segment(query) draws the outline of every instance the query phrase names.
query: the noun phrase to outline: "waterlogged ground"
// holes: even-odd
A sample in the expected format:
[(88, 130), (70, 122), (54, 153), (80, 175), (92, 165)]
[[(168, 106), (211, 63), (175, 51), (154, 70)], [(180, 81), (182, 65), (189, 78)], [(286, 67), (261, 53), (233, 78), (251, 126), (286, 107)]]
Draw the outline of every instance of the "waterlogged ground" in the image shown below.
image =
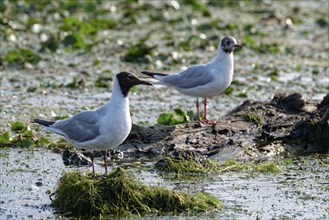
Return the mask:
[[(120, 162), (120, 166), (125, 166), (137, 178), (143, 183), (152, 186), (161, 186), (191, 193), (203, 191), (213, 194), (224, 203), (225, 209), (221, 211), (215, 211), (201, 214), (195, 218), (204, 217), (208, 218), (241, 219), (268, 219), (272, 218), (279, 219), (328, 219), (328, 196), (329, 162), (328, 157), (320, 156), (301, 156), (279, 161), (281, 171), (277, 174), (270, 174), (243, 172), (231, 172), (219, 174), (211, 174), (186, 180), (176, 179), (167, 179), (152, 170), (152, 163), (141, 159), (141, 164), (133, 166), (129, 163)], [(5, 149), (1, 150), (1, 186), (0, 201), (1, 205), (0, 214), (0, 219), (34, 219), (55, 218), (60, 216), (51, 209), (49, 196), (54, 190), (57, 182), (63, 172), (78, 170), (82, 172), (90, 172), (90, 167), (75, 168), (63, 166), (61, 155), (55, 154), (50, 150), (40, 148), (35, 150)], [(103, 173), (103, 167), (96, 165), (97, 173)], [(168, 215), (162, 219), (171, 219)], [(138, 170), (138, 166), (145, 167)], [(114, 167), (119, 165), (115, 163)]]
[[(11, 131), (10, 122), (21, 121), (39, 137), (44, 136), (57, 141), (57, 136), (46, 134), (37, 126), (30, 123), (33, 118), (38, 117), (52, 119), (58, 117), (72, 115), (82, 110), (98, 108), (111, 96), (110, 84), (115, 74), (123, 70), (127, 70), (137, 73), (144, 69), (168, 72), (175, 72), (190, 65), (210, 61), (215, 55), (217, 46), (222, 36), (233, 35), (245, 48), (234, 53), (235, 63), (234, 82), (224, 94), (209, 100), (209, 117), (217, 119), (247, 99), (268, 100), (277, 92), (298, 92), (318, 102), (329, 92), (328, 53), (328, 1), (206, 1), (100, 1), (99, 5), (91, 1), (44, 1), (36, 3), (23, 0), (14, 2), (4, 1), (0, 3), (0, 106), (1, 116), (0, 133)], [(158, 185), (190, 192), (203, 190), (217, 196), (226, 206), (224, 212), (203, 214), (195, 218), (210, 217), (221, 217), (243, 219), (296, 218), (324, 219), (329, 218), (328, 195), (328, 155), (321, 159), (310, 156), (294, 158), (291, 165), (282, 165), (283, 171), (276, 175), (268, 174), (227, 173), (190, 180), (165, 180), (154, 172), (143, 171), (138, 177), (147, 184)], [(63, 165), (61, 155), (42, 148), (28, 149), (0, 148), (0, 219), (27, 219), (56, 218), (54, 211), (50, 206), (49, 193), (53, 192), (57, 181), (63, 172), (78, 168), (68, 168)], [(134, 123), (153, 125), (160, 113), (179, 108), (185, 111), (194, 110), (195, 99), (180, 95), (172, 89), (163, 86), (145, 87), (141, 86), (130, 92), (131, 109)], [(82, 173), (91, 168), (81, 168)], [(98, 173), (104, 171), (98, 166)]]

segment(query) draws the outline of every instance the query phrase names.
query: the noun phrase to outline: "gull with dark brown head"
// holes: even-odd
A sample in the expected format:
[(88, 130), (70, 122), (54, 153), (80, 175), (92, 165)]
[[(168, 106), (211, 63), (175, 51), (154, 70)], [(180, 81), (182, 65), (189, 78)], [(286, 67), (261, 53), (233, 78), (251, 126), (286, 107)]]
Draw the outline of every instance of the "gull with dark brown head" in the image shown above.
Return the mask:
[[(121, 144), (127, 137), (130, 132), (132, 125), (129, 103), (128, 94), (131, 87), (142, 84), (145, 85), (153, 85), (150, 83), (142, 80), (132, 73), (128, 72), (121, 72), (116, 75), (113, 82), (112, 91), (112, 95), (109, 101), (101, 107), (92, 111), (84, 111), (70, 118), (53, 122), (38, 119), (34, 119), (35, 122), (44, 126), (46, 131), (52, 132), (63, 136), (68, 142), (72, 143), (75, 147), (83, 149), (92, 150), (103, 151), (104, 155), (105, 175), (107, 172), (107, 150), (115, 147)], [(94, 164), (93, 157), (92, 162), (93, 173), (95, 176)]]
[[(242, 46), (238, 43), (234, 37), (229, 36), (222, 39), (218, 46), (217, 56), (210, 62), (205, 64), (194, 65), (179, 73), (168, 74), (146, 71), (142, 71), (143, 74), (150, 76), (158, 80), (160, 84), (162, 84), (173, 87), (180, 93), (190, 96), (197, 97), (196, 105), (198, 118), (199, 123), (207, 123), (207, 110), (206, 112), (207, 99), (215, 96), (219, 94), (229, 87), (232, 81), (234, 67), (233, 50), (237, 48), (242, 48)], [(204, 98), (204, 114), (203, 121), (201, 121), (198, 98), (200, 97)]]

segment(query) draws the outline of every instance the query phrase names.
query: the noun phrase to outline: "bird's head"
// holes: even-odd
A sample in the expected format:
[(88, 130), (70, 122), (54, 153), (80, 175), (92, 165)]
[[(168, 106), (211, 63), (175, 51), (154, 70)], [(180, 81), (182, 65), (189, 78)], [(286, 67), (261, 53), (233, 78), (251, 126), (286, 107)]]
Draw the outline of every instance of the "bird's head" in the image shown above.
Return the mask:
[(130, 89), (131, 88), (136, 85), (152, 85), (151, 83), (140, 79), (134, 74), (130, 72), (124, 71), (125, 72), (121, 72), (116, 75), (118, 81), (120, 85), (120, 87), (124, 96), (128, 96), (127, 95)]
[(231, 36), (228, 36), (223, 38), (220, 44), (221, 47), (225, 53), (229, 54), (236, 48), (241, 48), (243, 47), (239, 44), (237, 42), (235, 38)]

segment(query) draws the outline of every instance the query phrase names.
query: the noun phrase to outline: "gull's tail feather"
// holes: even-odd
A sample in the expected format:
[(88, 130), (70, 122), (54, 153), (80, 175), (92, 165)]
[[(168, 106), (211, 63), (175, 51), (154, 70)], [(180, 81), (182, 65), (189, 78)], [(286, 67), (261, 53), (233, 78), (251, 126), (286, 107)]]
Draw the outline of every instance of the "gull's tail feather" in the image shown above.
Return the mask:
[(159, 76), (165, 76), (168, 74), (160, 73), (153, 72), (147, 71), (142, 71), (141, 73), (149, 76), (153, 78), (155, 78), (153, 77), (158, 75)]
[(47, 127), (55, 123), (55, 122), (48, 121), (40, 119), (34, 119), (34, 123), (35, 122), (46, 127)]

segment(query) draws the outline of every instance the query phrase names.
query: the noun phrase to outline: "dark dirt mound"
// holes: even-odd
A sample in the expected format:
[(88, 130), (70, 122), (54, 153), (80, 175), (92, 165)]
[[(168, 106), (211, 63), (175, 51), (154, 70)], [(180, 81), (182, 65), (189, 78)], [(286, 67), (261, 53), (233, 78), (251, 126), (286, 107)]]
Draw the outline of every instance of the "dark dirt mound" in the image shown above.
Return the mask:
[(234, 109), (225, 116), (211, 124), (201, 127), (196, 123), (188, 123), (172, 126), (156, 125), (148, 127), (143, 127), (134, 125), (130, 134), (124, 144), (120, 145), (117, 149), (129, 157), (152, 157), (162, 155), (168, 155), (174, 158), (195, 159), (206, 156), (218, 161), (226, 161), (227, 159), (246, 160), (249, 158), (258, 159), (264, 159), (281, 154), (290, 153), (298, 154), (307, 153), (324, 153), (329, 151), (329, 94), (325, 96), (321, 103), (315, 103), (305, 98), (300, 93), (289, 94), (291, 95), (280, 94), (276, 95), (270, 102), (264, 102), (247, 100), (242, 104)]
[(215, 124), (201, 127), (194, 123), (190, 123), (173, 126), (168, 126), (156, 125), (146, 128), (134, 125), (130, 135), (123, 145), (119, 146), (119, 150), (127, 154), (157, 155), (167, 153), (171, 153), (179, 151), (193, 152), (204, 155), (211, 156), (219, 160), (231, 158), (239, 159), (251, 156), (255, 157), (262, 156), (272, 156), (287, 152), (297, 153), (328, 152), (329, 146), (329, 93), (320, 104), (315, 103), (308, 100), (298, 93), (288, 95), (282, 94), (276, 95), (270, 102), (263, 102), (248, 100), (243, 103), (221, 119), (217, 120)]

